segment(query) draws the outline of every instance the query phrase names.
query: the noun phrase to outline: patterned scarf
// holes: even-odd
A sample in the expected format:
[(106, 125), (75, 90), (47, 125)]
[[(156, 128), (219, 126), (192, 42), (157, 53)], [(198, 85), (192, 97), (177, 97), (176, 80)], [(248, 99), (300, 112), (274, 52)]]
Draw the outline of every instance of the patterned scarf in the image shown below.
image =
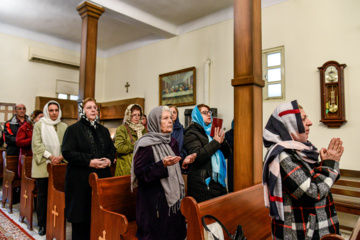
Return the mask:
[(138, 106), (141, 110), (142, 113), (142, 109), (140, 105), (136, 104), (130, 104), (127, 108), (125, 112), (124, 120), (124, 124), (127, 124), (131, 129), (137, 133), (138, 138), (139, 140), (142, 136), (142, 131), (143, 131), (145, 127), (141, 124), (141, 118), (139, 122), (139, 123), (136, 124), (131, 121), (131, 109), (134, 105)]
[[(215, 182), (219, 182), (222, 186), (226, 187), (226, 181), (225, 183), (226, 173), (226, 161), (223, 154), (219, 148), (211, 157), (212, 173), (212, 178)], [(194, 122), (198, 124), (203, 127), (208, 138), (208, 139), (210, 143), (213, 139), (210, 135), (211, 128), (212, 124), (212, 115), (211, 118), (211, 123), (207, 125), (206, 125), (200, 112), (197, 106), (193, 109), (191, 116), (192, 118), (192, 122)]]
[(96, 117), (95, 120), (92, 121), (88, 119), (86, 115), (84, 110), (83, 105), (81, 102), (79, 105), (78, 103), (78, 110), (80, 118), (85, 120), (89, 122), (91, 127), (93, 127), (95, 129), (97, 128), (97, 124), (100, 124), (98, 123), (99, 119), (99, 113)]
[(282, 180), (280, 172), (280, 153), (287, 149), (295, 150), (297, 154), (302, 160), (312, 164), (317, 163), (319, 154), (316, 147), (306, 140), (305, 128), (302, 122), (301, 114), (296, 100), (291, 102), (282, 104), (278, 106), (270, 117), (264, 129), (263, 138), (264, 145), (268, 150), (264, 161), (263, 178), (265, 205), (266, 207), (270, 208), (270, 216), (275, 219), (284, 221), (284, 214), (282, 192)]

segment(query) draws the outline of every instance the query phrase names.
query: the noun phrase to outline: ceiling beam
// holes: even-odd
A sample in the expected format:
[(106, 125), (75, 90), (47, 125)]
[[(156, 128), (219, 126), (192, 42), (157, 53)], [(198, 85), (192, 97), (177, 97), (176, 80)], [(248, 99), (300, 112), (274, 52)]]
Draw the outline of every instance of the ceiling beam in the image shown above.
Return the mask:
[(170, 38), (178, 35), (178, 30), (176, 25), (172, 24), (141, 10), (133, 7), (127, 4), (120, 1), (114, 0), (91, 0), (90, 2), (94, 3), (103, 7), (111, 10), (119, 14), (119, 19), (124, 22), (145, 30), (149, 32), (165, 38)]

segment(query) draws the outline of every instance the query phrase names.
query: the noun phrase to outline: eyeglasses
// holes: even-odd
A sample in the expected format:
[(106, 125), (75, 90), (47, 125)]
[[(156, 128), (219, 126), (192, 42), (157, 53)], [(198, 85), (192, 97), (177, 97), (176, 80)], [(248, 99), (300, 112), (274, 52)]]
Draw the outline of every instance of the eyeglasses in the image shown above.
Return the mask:
[(16, 107), (16, 110), (26, 110), (26, 107), (20, 108), (22, 107)]
[(209, 115), (208, 114), (212, 115), (212, 111), (202, 111), (201, 113), (205, 115)]
[(142, 115), (138, 114), (132, 114), (131, 117), (140, 117)]

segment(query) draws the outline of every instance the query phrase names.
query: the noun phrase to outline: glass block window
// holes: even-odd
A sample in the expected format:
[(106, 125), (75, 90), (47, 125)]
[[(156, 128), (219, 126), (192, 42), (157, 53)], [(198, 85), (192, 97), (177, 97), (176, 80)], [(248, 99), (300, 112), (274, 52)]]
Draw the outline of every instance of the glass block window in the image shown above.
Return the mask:
[(285, 68), (284, 59), (284, 46), (263, 50), (262, 54), (263, 60), (263, 77), (265, 84), (263, 94), (263, 100), (280, 99), (285, 99), (285, 81), (284, 66)]

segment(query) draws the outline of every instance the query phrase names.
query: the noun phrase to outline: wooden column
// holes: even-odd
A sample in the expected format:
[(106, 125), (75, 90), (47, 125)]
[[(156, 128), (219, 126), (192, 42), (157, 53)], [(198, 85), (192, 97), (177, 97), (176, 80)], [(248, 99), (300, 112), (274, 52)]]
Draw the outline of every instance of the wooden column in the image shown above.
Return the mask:
[(262, 78), (262, 57), (261, 34), (261, 0), (234, 0), (234, 78), (231, 83), (234, 87), (234, 190), (239, 190), (261, 182), (262, 178), (262, 89), (264, 85)]
[(97, 39), (97, 32), (98, 20), (99, 18), (105, 10), (105, 9), (96, 5), (92, 4), (88, 2), (82, 2), (77, 8), (78, 11), (82, 19), (82, 34), (81, 47), (80, 70), (79, 93), (79, 99), (84, 99), (88, 97), (95, 97), (95, 83), (96, 61)]

